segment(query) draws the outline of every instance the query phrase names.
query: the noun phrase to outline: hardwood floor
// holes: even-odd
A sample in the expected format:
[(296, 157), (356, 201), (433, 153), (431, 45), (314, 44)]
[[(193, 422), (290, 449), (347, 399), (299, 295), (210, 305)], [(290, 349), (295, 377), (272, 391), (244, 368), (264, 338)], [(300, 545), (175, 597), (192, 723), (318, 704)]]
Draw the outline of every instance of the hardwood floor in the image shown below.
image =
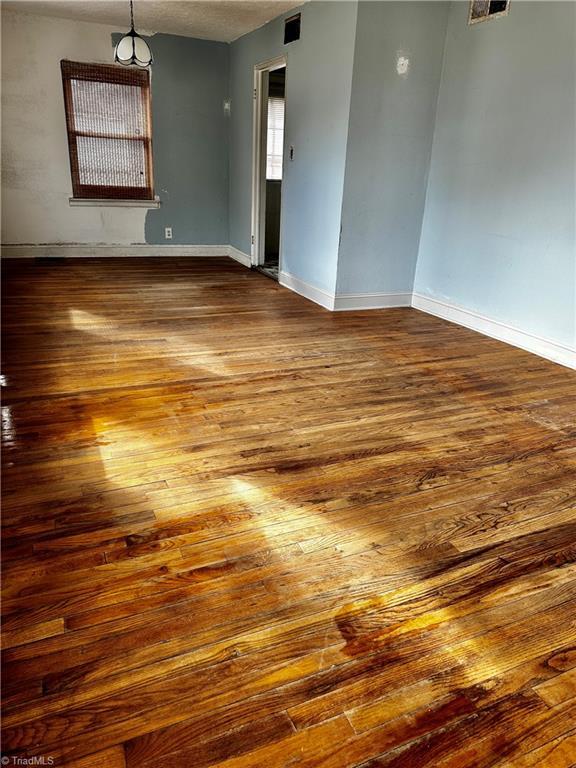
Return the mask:
[(285, 768), (566, 767), (576, 765), (576, 458), (574, 413), (576, 373), (412, 309), (330, 313), (227, 259), (24, 260), (5, 263), (3, 453), (4, 754), (43, 757), (77, 768)]

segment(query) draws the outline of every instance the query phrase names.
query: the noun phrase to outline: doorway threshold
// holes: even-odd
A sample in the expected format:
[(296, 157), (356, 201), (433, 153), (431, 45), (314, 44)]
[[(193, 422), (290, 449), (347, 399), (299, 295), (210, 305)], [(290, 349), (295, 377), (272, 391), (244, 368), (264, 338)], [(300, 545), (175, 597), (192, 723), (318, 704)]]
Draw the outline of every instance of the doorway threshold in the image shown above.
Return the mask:
[(264, 264), (252, 267), (257, 271), (263, 274), (278, 283), (279, 267), (278, 263), (271, 263), (269, 264)]

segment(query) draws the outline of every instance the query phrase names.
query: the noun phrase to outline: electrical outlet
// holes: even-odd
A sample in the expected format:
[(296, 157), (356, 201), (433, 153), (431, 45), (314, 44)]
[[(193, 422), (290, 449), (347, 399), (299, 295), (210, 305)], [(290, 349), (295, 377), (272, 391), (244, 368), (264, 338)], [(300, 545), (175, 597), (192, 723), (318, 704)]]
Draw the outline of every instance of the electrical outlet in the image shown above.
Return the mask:
[(172, 239), (172, 227), (165, 227), (165, 239)]

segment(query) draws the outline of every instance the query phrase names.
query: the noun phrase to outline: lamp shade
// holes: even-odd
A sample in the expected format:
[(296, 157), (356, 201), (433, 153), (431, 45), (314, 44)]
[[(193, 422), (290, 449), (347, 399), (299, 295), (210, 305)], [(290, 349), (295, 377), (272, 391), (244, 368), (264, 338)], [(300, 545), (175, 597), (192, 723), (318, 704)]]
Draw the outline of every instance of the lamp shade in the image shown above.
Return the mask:
[(124, 35), (117, 44), (114, 54), (114, 61), (126, 66), (134, 65), (145, 68), (152, 64), (153, 60), (152, 54), (148, 45), (144, 39), (136, 33), (133, 27)]

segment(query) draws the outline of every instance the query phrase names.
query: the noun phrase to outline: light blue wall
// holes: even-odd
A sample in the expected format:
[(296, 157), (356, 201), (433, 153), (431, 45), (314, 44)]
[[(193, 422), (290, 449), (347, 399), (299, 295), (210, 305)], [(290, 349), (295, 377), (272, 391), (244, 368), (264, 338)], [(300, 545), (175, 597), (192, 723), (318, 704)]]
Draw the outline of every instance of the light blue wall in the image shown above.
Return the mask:
[[(363, 2), (359, 3), (342, 221), (342, 236), (338, 267), (337, 293), (396, 292), (411, 292), (416, 265), (434, 128), (434, 122), (449, 6), (448, 2)], [(410, 61), (406, 74), (398, 74), (397, 66), (400, 56)]]
[[(310, 2), (302, 7), (302, 40), (283, 46), (283, 16), (230, 45), (166, 35), (154, 35), (153, 103), (156, 188), (163, 201), (162, 209), (147, 213), (146, 241), (164, 242), (164, 226), (173, 226), (175, 243), (230, 244), (250, 253), (253, 65), (284, 53), (288, 56), (286, 144), (295, 145), (295, 161), (286, 163), (283, 200), (283, 269), (302, 280), (330, 292), (357, 293), (411, 291), (439, 298), (564, 345), (574, 344), (576, 307), (575, 240), (575, 3), (513, 1), (509, 16), (469, 27), (467, 23), (468, 2), (396, 2)], [(395, 70), (399, 54), (411, 61), (406, 77)], [(232, 97), (232, 118), (223, 115), (222, 101)]]
[(524, 2), (513, 0), (509, 16), (468, 27), (466, 20), (468, 3), (456, 2), (451, 6), (430, 173), (415, 285), (417, 292), (443, 299), (567, 346), (575, 343), (575, 115), (576, 61), (574, 2)]
[[(153, 52), (152, 86), (153, 153), (155, 190), (162, 202), (161, 207), (147, 213), (145, 225), (146, 243), (201, 244), (225, 244), (229, 243), (228, 220), (228, 154), (229, 118), (224, 113), (223, 104), (228, 95), (229, 49), (228, 44), (165, 34), (157, 34), (147, 40)], [(166, 242), (163, 231), (166, 226), (172, 227), (173, 239)]]
[(282, 268), (305, 282), (328, 291), (335, 289), (350, 103), (357, 7), (356, 2), (311, 2), (301, 7), (302, 19), (301, 40), (283, 46), (283, 17), (241, 38), (231, 45), (231, 70), (230, 89), (232, 100), (230, 152), (230, 243), (246, 253), (250, 253), (251, 223), (251, 183), (253, 101), (253, 65), (286, 53), (287, 57), (285, 144), (295, 146), (295, 160), (285, 164), (282, 197)]

